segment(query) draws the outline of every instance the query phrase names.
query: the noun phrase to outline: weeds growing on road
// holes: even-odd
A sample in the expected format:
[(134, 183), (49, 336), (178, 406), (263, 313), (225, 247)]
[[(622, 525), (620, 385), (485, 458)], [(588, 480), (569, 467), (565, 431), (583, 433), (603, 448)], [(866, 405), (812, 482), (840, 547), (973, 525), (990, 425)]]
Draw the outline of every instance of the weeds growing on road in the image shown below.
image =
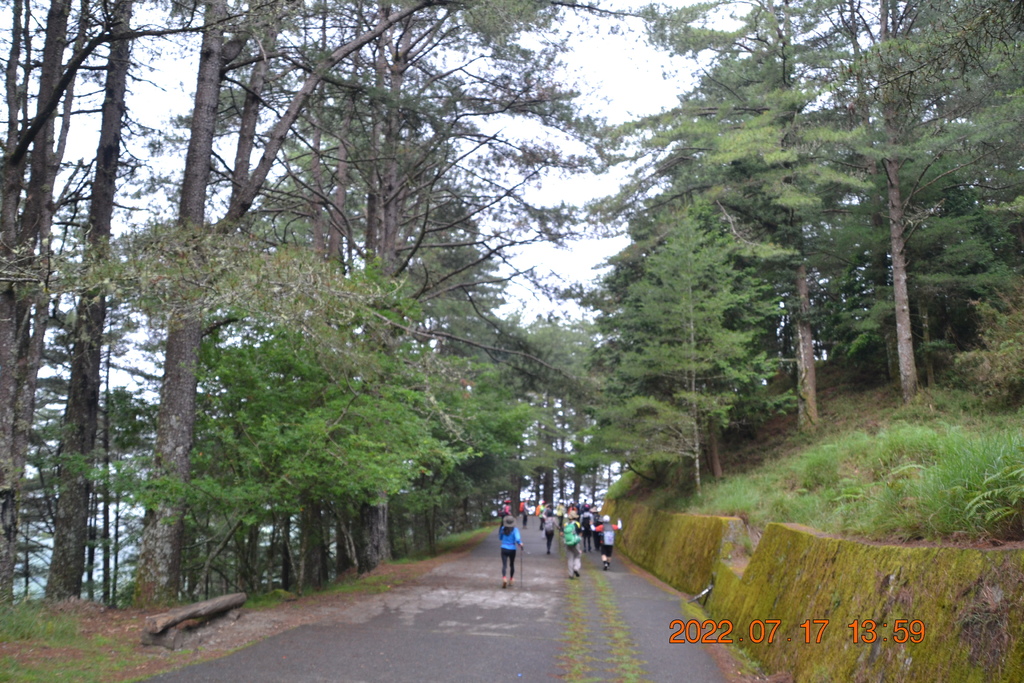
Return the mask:
[(615, 600), (607, 579), (602, 573), (592, 572), (597, 603), (604, 632), (608, 640), (607, 649), (608, 662), (613, 665), (614, 680), (624, 683), (635, 683), (644, 680), (645, 670), (628, 628)]
[(571, 585), (567, 597), (566, 624), (565, 635), (562, 640), (563, 646), (559, 659), (567, 680), (579, 683), (589, 683), (600, 680), (596, 675), (596, 660), (593, 654), (592, 644), (584, 635), (589, 634), (593, 619), (591, 604), (584, 595), (583, 581), (574, 581)]
[[(609, 680), (625, 683), (638, 683), (646, 679), (643, 662), (623, 618), (606, 577), (598, 571), (588, 571), (580, 580), (571, 582), (567, 598), (567, 628), (560, 660), (566, 679), (580, 683)], [(591, 633), (595, 624), (600, 625), (600, 636), (597, 644), (579, 636)]]

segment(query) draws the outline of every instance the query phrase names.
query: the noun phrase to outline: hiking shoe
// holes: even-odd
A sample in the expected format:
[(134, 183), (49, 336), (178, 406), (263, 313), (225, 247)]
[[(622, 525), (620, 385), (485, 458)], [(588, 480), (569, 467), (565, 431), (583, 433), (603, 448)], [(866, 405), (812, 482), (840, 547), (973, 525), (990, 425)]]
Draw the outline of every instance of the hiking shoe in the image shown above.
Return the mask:
[(509, 581), (509, 585), (511, 588), (514, 583), (514, 578), (510, 578)]
[(606, 572), (607, 571), (609, 567), (609, 563), (608, 562), (604, 562), (603, 564), (603, 568)]
[(581, 576), (580, 575), (579, 571), (574, 570), (574, 575), (577, 577)]
[(506, 577), (503, 577), (502, 580), (502, 587), (503, 589), (507, 587), (508, 583)]

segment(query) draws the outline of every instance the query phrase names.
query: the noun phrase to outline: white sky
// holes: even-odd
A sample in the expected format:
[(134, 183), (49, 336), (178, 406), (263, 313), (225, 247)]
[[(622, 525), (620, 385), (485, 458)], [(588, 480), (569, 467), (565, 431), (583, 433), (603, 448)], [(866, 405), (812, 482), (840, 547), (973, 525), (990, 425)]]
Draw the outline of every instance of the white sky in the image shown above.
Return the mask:
[[(573, 52), (565, 57), (567, 72), (564, 79), (582, 93), (582, 106), (586, 112), (616, 124), (668, 109), (677, 103), (677, 94), (687, 88), (691, 71), (682, 60), (648, 46), (641, 21), (634, 19), (619, 20), (580, 14), (568, 15), (561, 31), (570, 33)], [(133, 119), (153, 128), (167, 128), (170, 117), (187, 111), (195, 85), (195, 50), (179, 48), (174, 40), (158, 44), (165, 51), (151, 63), (152, 72), (135, 74), (145, 80), (132, 83), (129, 106)], [(601, 274), (597, 270), (606, 259), (626, 246), (626, 237), (579, 240), (562, 249), (549, 245), (535, 245), (522, 249), (513, 261), (519, 269), (533, 267), (546, 279), (566, 285), (576, 282), (591, 283)], [(527, 190), (527, 200), (539, 205), (578, 204), (615, 193), (626, 174), (626, 168), (602, 176), (584, 175), (547, 180), (542, 187)], [(521, 283), (509, 287), (510, 303), (502, 313), (520, 309), (526, 319), (557, 310), (557, 306)], [(624, 10), (647, 4), (633, 0), (614, 0), (600, 3), (605, 8)], [(572, 318), (582, 313), (571, 304), (559, 312)], [(86, 152), (94, 149), (95, 142), (89, 141)], [(144, 62), (146, 58), (136, 53), (135, 58)]]
[[(575, 49), (566, 59), (570, 78), (576, 81), (583, 95), (582, 106), (593, 115), (606, 118), (609, 123), (622, 123), (671, 108), (678, 103), (677, 95), (689, 87), (692, 70), (683, 59), (671, 56), (648, 45), (641, 21), (635, 19), (618, 22), (581, 18)], [(570, 283), (591, 283), (601, 276), (603, 262), (629, 244), (625, 235), (607, 238), (579, 240), (563, 250), (548, 244), (531, 246), (522, 250), (515, 262), (519, 268), (535, 266), (538, 273), (548, 273), (550, 279)], [(578, 204), (615, 193), (627, 174), (627, 169), (617, 169), (607, 175), (598, 176), (587, 174), (547, 183), (543, 188), (527, 192), (527, 199), (542, 205), (556, 205), (561, 201)], [(578, 317), (581, 313), (574, 305), (559, 307), (522, 286), (513, 286), (508, 293), (518, 299), (509, 304), (508, 309), (522, 308), (526, 320), (553, 310), (569, 317)], [(644, 4), (633, 2), (612, 2), (601, 6), (623, 9)], [(594, 27), (604, 25), (596, 36)]]

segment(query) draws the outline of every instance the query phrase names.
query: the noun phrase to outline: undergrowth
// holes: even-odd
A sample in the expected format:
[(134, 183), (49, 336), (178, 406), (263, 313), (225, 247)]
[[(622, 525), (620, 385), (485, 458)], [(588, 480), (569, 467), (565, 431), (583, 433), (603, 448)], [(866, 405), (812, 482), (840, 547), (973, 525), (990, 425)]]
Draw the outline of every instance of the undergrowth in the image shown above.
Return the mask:
[(826, 532), (883, 540), (1024, 539), (1024, 444), (1019, 413), (996, 409), (963, 392), (932, 390), (908, 406), (871, 402), (860, 396), (830, 399), (823, 420), (832, 424), (809, 433), (791, 433), (763, 445), (759, 466), (706, 483), (701, 495), (660, 490), (646, 493), (648, 505), (701, 514), (740, 515), (760, 529), (770, 522), (800, 523)]
[(0, 642), (23, 641), (39, 641), (51, 646), (60, 646), (72, 641), (78, 634), (78, 623), (72, 618), (47, 611), (40, 602), (24, 602), (14, 605), (0, 605)]

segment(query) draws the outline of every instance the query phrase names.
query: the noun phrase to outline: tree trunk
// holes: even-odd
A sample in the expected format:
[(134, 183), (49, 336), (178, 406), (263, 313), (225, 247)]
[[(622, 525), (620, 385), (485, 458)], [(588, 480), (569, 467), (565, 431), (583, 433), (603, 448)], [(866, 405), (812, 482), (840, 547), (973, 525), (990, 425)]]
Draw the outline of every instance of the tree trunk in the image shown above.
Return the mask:
[[(13, 273), (24, 272), (30, 281), (22, 284), (13, 279), (0, 283), (0, 604), (12, 602), (21, 484), (34, 416), (36, 385), (48, 316), (46, 291), (38, 285), (46, 280), (46, 261), (53, 216), (53, 188), (60, 160), (54, 152), (54, 122), (52, 114), (41, 110), (42, 102), (57, 101), (71, 4), (66, 0), (52, 0), (47, 16), (41, 62), (38, 66), (37, 107), (38, 128), (31, 130), (24, 118), (26, 84), (19, 80), (21, 61), (32, 55), (21, 55), (24, 5), (16, 1), (11, 9), (12, 30), (5, 82), (8, 126), (0, 189), (0, 259)], [(32, 151), (28, 161), (31, 173), (21, 217), (18, 213), (25, 172), (25, 154), (30, 142)]]
[(248, 596), (244, 593), (234, 593), (174, 609), (161, 614), (146, 617), (144, 623), (144, 632), (152, 634), (157, 634), (173, 626), (189, 619), (209, 616), (240, 607), (246, 602)]
[(709, 459), (712, 472), (715, 479), (720, 479), (723, 475), (723, 469), (721, 465), (719, 447), (718, 428), (709, 423), (708, 427), (707, 446)]
[[(264, 57), (254, 65), (246, 89), (246, 95), (240, 118), (232, 180), (232, 192), (229, 204), (238, 201), (241, 193), (248, 188), (250, 181), (251, 156), (255, 146), (257, 126), (261, 109), (261, 99), (270, 66), (270, 60)], [(272, 26), (260, 42), (260, 48), (264, 53), (274, 48), (278, 32), (276, 26)]]
[[(84, 292), (79, 301), (72, 336), (74, 341), (60, 462), (59, 495), (54, 523), (53, 553), (45, 596), (57, 600), (80, 596), (87, 520), (86, 507), (90, 487), (85, 474), (93, 458), (98, 428), (102, 341), (106, 315), (106, 300), (102, 290)], [(115, 196), (125, 104), (130, 45), (127, 41), (119, 41), (110, 47), (95, 174), (93, 184), (84, 260), (88, 266), (106, 261)], [(126, 26), (131, 22), (132, 0), (123, 0), (114, 7), (115, 16)]]
[(335, 571), (337, 576), (340, 576), (351, 567), (356, 566), (356, 560), (357, 554), (355, 545), (349, 527), (348, 521), (340, 512), (336, 514), (335, 524), (336, 546)]
[[(197, 365), (203, 325), (197, 311), (184, 311), (174, 315), (169, 325), (157, 430), (155, 463), (157, 475), (186, 482), (190, 473), (190, 453), (196, 416)], [(205, 210), (220, 89), (220, 70), (222, 66), (223, 28), (219, 22), (227, 15), (225, 0), (212, 0), (206, 5), (205, 22), (212, 27), (203, 34), (195, 99), (179, 209), (179, 221), (186, 229), (198, 232), (204, 230)], [(164, 501), (146, 512), (139, 561), (135, 601), (137, 605), (161, 604), (176, 600), (179, 592), (183, 531), (184, 502), (176, 499)]]
[(918, 391), (918, 380), (915, 362), (908, 288), (905, 233), (906, 228), (904, 210), (899, 177), (899, 160), (890, 158), (883, 160), (887, 180), (892, 266), (892, 279), (894, 295), (896, 330), (896, 346), (898, 361), (901, 392), (904, 403), (909, 403)]
[(926, 385), (930, 388), (935, 386), (935, 365), (933, 355), (929, 347), (931, 342), (930, 321), (927, 303), (920, 303), (919, 307), (922, 330), (922, 340), (924, 347), (924, 358), (926, 377)]
[(806, 265), (800, 264), (796, 274), (796, 285), (799, 301), (799, 313), (796, 317), (797, 343), (797, 365), (798, 429), (803, 430), (814, 427), (818, 421), (818, 410), (816, 396), (816, 372), (813, 345), (813, 335), (810, 319), (810, 301)]
[(300, 518), (301, 551), (299, 592), (303, 592), (309, 589), (319, 590), (324, 584), (324, 567), (326, 559), (326, 540), (324, 536), (324, 527), (320, 502), (307, 500), (303, 506)]
[(281, 588), (287, 591), (291, 589), (292, 582), (293, 566), (290, 541), (291, 531), (291, 516), (287, 514), (282, 524), (281, 547), (282, 566), (281, 571)]
[(358, 570), (360, 574), (369, 572), (391, 557), (390, 546), (388, 539), (388, 502), (382, 495), (382, 500), (376, 503), (362, 503), (360, 510), (360, 537), (357, 543), (358, 565)]

